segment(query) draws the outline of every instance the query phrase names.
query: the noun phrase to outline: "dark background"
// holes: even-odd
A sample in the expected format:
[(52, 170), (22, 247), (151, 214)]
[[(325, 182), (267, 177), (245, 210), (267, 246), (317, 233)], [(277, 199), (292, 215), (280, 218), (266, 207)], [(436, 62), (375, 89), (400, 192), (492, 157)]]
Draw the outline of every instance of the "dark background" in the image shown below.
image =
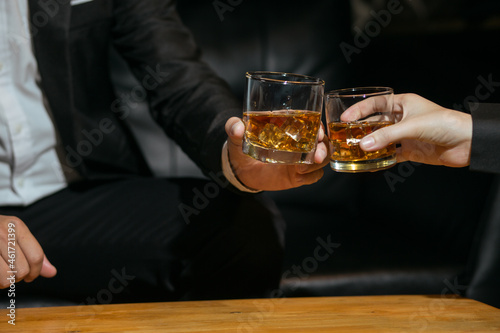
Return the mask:
[[(474, 100), (481, 77), (500, 83), (500, 1), (432, 1), (402, 0), (398, 2), (403, 11), (390, 16), (390, 21), (361, 48), (356, 45), (357, 31), (364, 31), (377, 22), (371, 11), (379, 14), (388, 8), (388, 1), (274, 1), (232, 1), (220, 1), (230, 6), (217, 12), (212, 1), (179, 1), (179, 9), (181, 16), (203, 50), (203, 57), (231, 86), (236, 95), (241, 98), (244, 90), (244, 72), (254, 70), (286, 71), (322, 77), (326, 82), (326, 90), (367, 85), (392, 86), (396, 93), (412, 92), (419, 94), (445, 107), (462, 109), (465, 100)], [(292, 274), (288, 277), (300, 277), (301, 285), (292, 287), (289, 295), (334, 295), (408, 293), (441, 293), (447, 280), (464, 275), (471, 261), (474, 247), (480, 237), (480, 226), (484, 217), (492, 180), (492, 175), (472, 172), (465, 168), (458, 169), (403, 163), (385, 172), (361, 174), (339, 174), (326, 167), (323, 179), (314, 185), (269, 194), (277, 203), (287, 222), (285, 272), (297, 266), (302, 268), (302, 276)], [(328, 259), (306, 267), (320, 239), (328, 239), (340, 245)], [(500, 102), (500, 87), (496, 87), (489, 97), (479, 102)], [(360, 50), (346, 58), (340, 46), (347, 44)], [(322, 280), (309, 285), (315, 278)], [(488, 92), (482, 87), (481, 94)]]

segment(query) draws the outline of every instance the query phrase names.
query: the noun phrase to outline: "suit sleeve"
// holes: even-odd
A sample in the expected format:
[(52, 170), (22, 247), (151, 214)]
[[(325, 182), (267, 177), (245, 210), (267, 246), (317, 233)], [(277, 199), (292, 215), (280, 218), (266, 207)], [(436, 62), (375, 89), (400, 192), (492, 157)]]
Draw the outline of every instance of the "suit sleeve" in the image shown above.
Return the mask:
[(224, 129), (225, 121), (232, 116), (241, 116), (241, 105), (237, 98), (233, 96), (227, 84), (212, 71), (207, 64), (200, 60), (200, 52), (187, 28), (183, 25), (176, 11), (174, 0), (121, 0), (114, 3), (113, 41), (116, 48), (127, 61), (136, 77), (148, 93), (148, 100), (153, 117), (169, 137), (173, 138), (183, 150), (207, 175), (222, 174), (221, 159), (222, 146), (227, 138)]
[(491, 104), (485, 103), (483, 104), (474, 104), (470, 105), (470, 109), (473, 123), (473, 132), (471, 153), (470, 170), (494, 173), (500, 173), (500, 104)]

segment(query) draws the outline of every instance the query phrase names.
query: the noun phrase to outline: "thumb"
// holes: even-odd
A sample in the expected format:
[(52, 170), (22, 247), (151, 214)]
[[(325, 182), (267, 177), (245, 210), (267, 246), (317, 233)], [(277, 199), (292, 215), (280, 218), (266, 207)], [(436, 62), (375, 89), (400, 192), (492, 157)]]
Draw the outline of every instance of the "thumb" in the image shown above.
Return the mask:
[[(365, 151), (373, 151), (385, 148), (392, 143), (399, 142), (404, 137), (404, 133), (400, 133), (399, 129), (400, 123), (393, 125), (389, 126), (379, 129), (363, 138), (362, 139), (359, 144), (361, 149)], [(398, 135), (402, 134), (403, 136)]]
[(237, 146), (241, 146), (245, 128), (244, 124), (241, 119), (236, 117), (232, 117), (226, 122), (225, 129), (229, 139), (227, 142)]
[(44, 257), (41, 270), (40, 273), (41, 276), (48, 278), (54, 277), (57, 273), (57, 269), (51, 264), (45, 255), (44, 256)]

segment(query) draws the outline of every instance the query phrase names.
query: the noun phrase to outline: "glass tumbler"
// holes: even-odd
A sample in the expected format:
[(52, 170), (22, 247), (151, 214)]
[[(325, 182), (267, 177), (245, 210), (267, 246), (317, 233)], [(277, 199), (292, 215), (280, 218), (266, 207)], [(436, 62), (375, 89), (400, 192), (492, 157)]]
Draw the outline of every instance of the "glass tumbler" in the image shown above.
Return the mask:
[(259, 72), (246, 72), (246, 88), (244, 100), (243, 120), (245, 124), (245, 132), (243, 142), (243, 152), (255, 159), (266, 163), (289, 164), (314, 164), (314, 155), (317, 145), (323, 105), (324, 81), (314, 77), (290, 73), (257, 71)]
[[(392, 88), (386, 87), (358, 87), (331, 91), (326, 94), (325, 109), (330, 150), (330, 165), (333, 170), (340, 172), (349, 172), (354, 173), (358, 172), (375, 171), (386, 169), (396, 164), (396, 152), (395, 144), (391, 144), (387, 147), (378, 151), (365, 152), (359, 147), (359, 143), (363, 137), (381, 128), (394, 124), (393, 101), (394, 93)], [(370, 99), (370, 105), (372, 113), (354, 121), (348, 122), (341, 121), (341, 116), (343, 112), (357, 103)]]

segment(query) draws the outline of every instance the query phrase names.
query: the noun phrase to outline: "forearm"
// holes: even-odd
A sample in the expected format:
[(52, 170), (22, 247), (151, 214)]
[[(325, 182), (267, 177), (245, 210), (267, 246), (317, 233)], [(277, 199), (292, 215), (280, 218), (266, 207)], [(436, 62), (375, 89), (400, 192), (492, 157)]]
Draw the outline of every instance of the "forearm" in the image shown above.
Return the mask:
[(192, 160), (207, 174), (211, 172), (217, 173), (222, 171), (220, 158), (222, 146), (226, 139), (224, 124), (229, 117), (242, 114), (240, 102), (234, 97), (226, 83), (221, 79), (204, 63), (200, 59), (200, 53), (189, 32), (180, 21), (172, 1), (155, 1), (151, 0), (139, 2), (125, 0), (116, 3), (115, 13), (114, 44), (131, 66), (134, 73), (148, 93), (148, 99), (154, 118), (169, 136), (174, 139)]

